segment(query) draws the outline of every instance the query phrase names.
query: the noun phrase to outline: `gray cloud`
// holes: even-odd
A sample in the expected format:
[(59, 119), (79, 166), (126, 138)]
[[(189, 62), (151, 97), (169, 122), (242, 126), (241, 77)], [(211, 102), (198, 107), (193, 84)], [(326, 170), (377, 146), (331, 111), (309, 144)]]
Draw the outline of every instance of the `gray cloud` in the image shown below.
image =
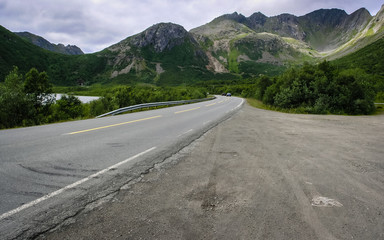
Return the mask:
[(184, 26), (187, 30), (207, 23), (214, 18), (226, 13), (239, 12), (246, 16), (259, 11), (268, 16), (272, 16), (284, 13), (289, 13), (300, 16), (321, 8), (337, 8), (344, 9), (347, 13), (351, 13), (360, 8), (365, 6), (374, 16), (382, 5), (376, 0), (357, 0), (353, 1), (347, 0), (84, 0), (80, 1), (74, 0), (28, 0), (3, 0), (0, 4), (0, 24), (12, 31), (28, 31), (41, 36), (54, 43), (73, 44), (78, 45), (84, 52), (92, 52), (99, 51), (117, 42), (142, 31), (154, 24), (161, 22), (173, 22)]

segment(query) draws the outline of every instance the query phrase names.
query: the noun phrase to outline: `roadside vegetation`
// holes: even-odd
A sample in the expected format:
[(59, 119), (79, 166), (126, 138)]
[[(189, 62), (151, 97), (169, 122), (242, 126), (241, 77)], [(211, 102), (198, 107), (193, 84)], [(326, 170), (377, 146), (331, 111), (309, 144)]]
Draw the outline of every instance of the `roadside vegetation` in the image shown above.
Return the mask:
[(358, 68), (348, 69), (342, 70), (329, 62), (325, 61), (316, 65), (310, 64), (305, 64), (299, 68), (293, 68), (276, 77), (262, 76), (258, 78), (253, 78), (245, 80), (229, 81), (213, 81), (197, 84), (207, 88), (209, 92), (222, 93), (227, 92), (247, 98), (258, 100), (258, 104), (253, 100), (253, 104), (264, 107), (261, 108), (294, 113), (335, 114), (362, 115), (375, 113), (376, 109), (374, 103), (375, 101), (382, 101), (384, 80), (378, 75), (370, 74), (363, 70)]
[[(16, 66), (5, 78), (4, 82), (0, 83), (0, 129), (17, 127), (21, 127), (51, 123), (71, 120), (92, 118), (109, 111), (119, 108), (142, 103), (205, 98), (206, 94), (205, 89), (193, 87), (158, 87), (149, 85), (147, 86), (112, 86), (106, 88), (99, 85), (87, 88), (83, 87), (57, 87), (53, 88), (49, 81), (47, 73), (41, 72), (33, 68), (24, 75), (20, 73)], [(100, 99), (85, 104), (72, 94), (76, 93), (82, 95), (93, 95), (100, 96)], [(58, 90), (68, 95), (63, 95), (61, 99), (56, 101), (53, 93), (53, 89)]]

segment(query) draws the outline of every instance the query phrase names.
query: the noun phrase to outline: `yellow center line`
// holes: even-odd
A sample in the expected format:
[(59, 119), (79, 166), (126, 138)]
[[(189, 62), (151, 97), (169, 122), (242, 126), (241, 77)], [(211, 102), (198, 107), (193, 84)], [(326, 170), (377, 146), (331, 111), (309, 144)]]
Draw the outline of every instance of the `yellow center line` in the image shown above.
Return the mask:
[(163, 117), (160, 115), (156, 116), (147, 118), (140, 119), (126, 122), (119, 123), (111, 125), (104, 126), (90, 129), (84, 130), (68, 133), (70, 135), (81, 133), (93, 131), (108, 128), (123, 125), (131, 123), (133, 123), (148, 120)]
[(219, 103), (223, 103), (224, 101), (225, 100), (218, 102)]
[(207, 107), (212, 106), (218, 103), (211, 103), (213, 104), (204, 105)]
[(198, 108), (189, 109), (181, 111), (175, 112), (175, 114), (177, 114), (181, 113), (195, 110), (200, 109), (200, 107), (196, 107)]

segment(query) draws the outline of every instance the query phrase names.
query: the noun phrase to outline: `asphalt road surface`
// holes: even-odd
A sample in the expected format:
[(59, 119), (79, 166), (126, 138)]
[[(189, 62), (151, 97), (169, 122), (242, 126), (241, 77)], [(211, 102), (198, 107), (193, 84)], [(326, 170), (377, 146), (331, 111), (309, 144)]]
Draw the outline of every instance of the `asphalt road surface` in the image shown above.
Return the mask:
[(372, 116), (293, 115), (256, 109), (246, 105), (232, 117), (211, 130), (187, 147), (131, 184), (123, 187), (113, 195), (98, 201), (53, 230), (39, 236), (38, 239), (306, 239), (384, 239), (384, 115)]
[(0, 239), (27, 238), (32, 238), (41, 232), (47, 231), (69, 217), (76, 215), (88, 205), (115, 192), (123, 186), (151, 169), (155, 165), (175, 153), (221, 121), (227, 118), (240, 108), (243, 102), (240, 98), (220, 97), (212, 101), (104, 118), (0, 131)]

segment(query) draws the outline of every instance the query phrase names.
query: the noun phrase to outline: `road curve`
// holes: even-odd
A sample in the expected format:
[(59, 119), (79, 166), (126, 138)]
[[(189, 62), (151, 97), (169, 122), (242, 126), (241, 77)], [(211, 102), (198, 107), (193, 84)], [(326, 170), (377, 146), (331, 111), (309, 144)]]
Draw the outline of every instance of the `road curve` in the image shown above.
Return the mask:
[[(238, 97), (219, 97), (211, 101), (103, 118), (0, 131), (0, 236), (5, 239), (30, 237), (36, 232), (45, 231), (68, 217), (74, 215), (87, 204), (112, 193), (182, 148), (211, 128), (230, 116), (241, 107), (244, 101)], [(48, 223), (44, 222), (49, 218), (54, 218)]]
[(384, 239), (384, 141), (382, 134), (384, 130), (384, 115), (368, 116), (349, 116), (294, 114), (289, 114), (257, 109), (246, 104), (237, 114), (208, 132), (149, 173), (144, 175), (139, 182), (121, 190), (117, 195), (90, 211), (78, 214), (67, 224), (59, 227), (51, 232), (38, 236), (37, 240), (86, 239), (219, 239), (274, 239), (316, 240), (345, 239)]

